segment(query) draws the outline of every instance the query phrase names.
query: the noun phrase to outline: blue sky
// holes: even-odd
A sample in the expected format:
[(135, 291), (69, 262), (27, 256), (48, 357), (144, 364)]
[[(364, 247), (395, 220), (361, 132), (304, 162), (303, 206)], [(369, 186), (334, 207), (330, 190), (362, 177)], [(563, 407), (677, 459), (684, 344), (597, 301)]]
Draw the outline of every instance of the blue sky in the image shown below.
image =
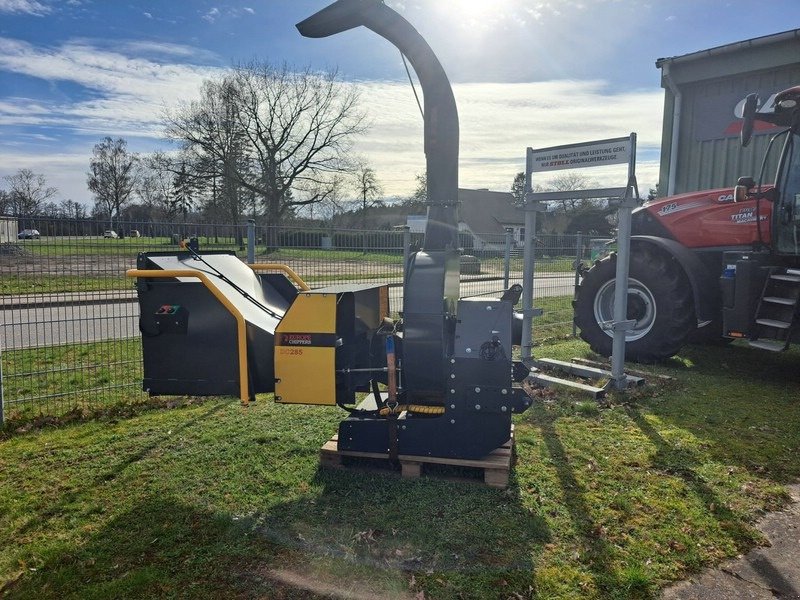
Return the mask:
[[(408, 194), (415, 186), (414, 175), (424, 170), (421, 120), (397, 50), (364, 28), (325, 39), (304, 39), (293, 25), (329, 3), (325, 0), (174, 0), (170, 2), (138, 0), (0, 0), (0, 177), (26, 167), (43, 174), (60, 190), (59, 198), (91, 202), (84, 181), (92, 146), (107, 135), (125, 137), (133, 150), (144, 153), (166, 147), (160, 131), (163, 112), (195, 98), (201, 81), (236, 63), (260, 59), (318, 68), (338, 67), (344, 78), (361, 87), (373, 126), (355, 149), (374, 166), (387, 194)], [(672, 0), (386, 0), (420, 30), (439, 57), (453, 84), (461, 121), (461, 186), (508, 190), (515, 173), (523, 169), (525, 146), (541, 147), (639, 133), (639, 182), (646, 190), (657, 178), (663, 96), (654, 60), (800, 27), (800, 7), (796, 0), (750, 1)]]

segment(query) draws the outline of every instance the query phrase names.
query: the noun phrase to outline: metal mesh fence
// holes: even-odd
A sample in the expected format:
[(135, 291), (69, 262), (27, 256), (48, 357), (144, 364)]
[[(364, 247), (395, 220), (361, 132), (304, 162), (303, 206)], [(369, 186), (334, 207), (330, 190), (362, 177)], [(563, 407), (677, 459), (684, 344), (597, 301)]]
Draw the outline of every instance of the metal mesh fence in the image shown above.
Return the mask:
[[(19, 225), (39, 234), (28, 239), (10, 240), (0, 244), (0, 293), (2, 344), (0, 384), (6, 420), (43, 415), (57, 415), (76, 410), (88, 410), (108, 404), (140, 402), (147, 397), (141, 390), (142, 373), (137, 301), (133, 281), (125, 277), (125, 270), (136, 267), (136, 258), (139, 252), (179, 250), (180, 241), (196, 237), (202, 250), (232, 250), (244, 260), (247, 255), (247, 225), (144, 223), (115, 223), (114, 234), (106, 225), (85, 220), (35, 219)], [(401, 313), (404, 245), (420, 245), (423, 236), (402, 231), (364, 231), (291, 227), (259, 227), (255, 229), (255, 263), (282, 263), (291, 267), (313, 288), (342, 283), (389, 284), (391, 311)], [(535, 305), (544, 309), (544, 316), (534, 320), (535, 340), (572, 334), (572, 309), (578, 241), (575, 235), (538, 236), (536, 250)], [(511, 284), (522, 282), (523, 252), (507, 235), (462, 234), (461, 296), (497, 296)], [(589, 244), (582, 244), (584, 258), (589, 258)]]

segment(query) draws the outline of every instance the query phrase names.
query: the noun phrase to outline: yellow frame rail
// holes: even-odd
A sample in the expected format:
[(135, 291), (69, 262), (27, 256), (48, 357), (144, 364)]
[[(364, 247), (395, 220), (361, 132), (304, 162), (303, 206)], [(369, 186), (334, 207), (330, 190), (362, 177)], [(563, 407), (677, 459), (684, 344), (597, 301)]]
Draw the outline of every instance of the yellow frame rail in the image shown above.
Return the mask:
[(260, 270), (276, 270), (281, 271), (287, 275), (302, 291), (310, 291), (311, 288), (304, 282), (296, 272), (286, 265), (278, 263), (255, 263), (246, 265), (255, 271)]
[(249, 384), (247, 364), (246, 325), (243, 315), (230, 301), (208, 278), (205, 273), (195, 270), (182, 270), (178, 269), (166, 270), (150, 270), (130, 269), (126, 271), (126, 277), (149, 278), (166, 278), (193, 277), (199, 279), (236, 320), (237, 324), (237, 332), (239, 367), (240, 393), (240, 400), (246, 407), (249, 403)]

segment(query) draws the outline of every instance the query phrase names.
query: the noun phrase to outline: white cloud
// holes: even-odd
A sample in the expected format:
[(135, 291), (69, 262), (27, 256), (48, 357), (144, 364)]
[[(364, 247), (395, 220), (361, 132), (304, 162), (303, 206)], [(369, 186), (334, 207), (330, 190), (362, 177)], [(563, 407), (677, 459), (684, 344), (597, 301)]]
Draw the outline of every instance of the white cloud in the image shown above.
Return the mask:
[[(502, 84), (498, 83), (454, 84), (460, 120), (460, 183), (461, 187), (482, 188), (504, 191), (509, 189), (515, 173), (524, 170), (526, 147), (542, 147), (623, 136), (636, 131), (639, 158), (637, 172), (640, 188), (645, 190), (657, 181), (661, 128), (663, 93), (659, 89), (611, 93), (604, 81), (560, 81)], [(368, 83), (363, 85), (363, 99), (373, 125), (368, 135), (357, 143), (358, 152), (367, 156), (384, 184), (387, 194), (406, 194), (415, 187), (414, 175), (425, 171), (421, 118), (409, 86), (401, 83)], [(590, 168), (586, 174), (604, 185), (622, 186), (627, 173)]]
[(0, 0), (0, 12), (13, 13), (22, 13), (37, 16), (43, 16), (50, 13), (52, 9), (47, 5), (36, 0)]
[[(165, 107), (174, 106), (179, 99), (192, 99), (203, 80), (215, 72), (214, 68), (156, 62), (101, 49), (81, 42), (73, 42), (55, 50), (44, 50), (19, 41), (0, 37), (0, 69), (53, 82), (66, 81), (77, 84), (94, 93), (95, 98), (68, 103), (60, 102), (49, 103), (44, 109), (23, 99), (13, 102), (13, 107), (0, 104), (0, 123), (7, 125), (16, 122), (20, 124), (67, 127), (77, 132), (107, 135), (120, 135), (122, 131), (146, 137), (159, 137), (161, 128), (160, 117)], [(172, 54), (181, 55), (180, 46), (162, 47)]]
[(253, 8), (249, 7), (243, 7), (243, 11), (251, 15), (253, 15), (255, 14), (255, 10)]
[(117, 40), (114, 45), (115, 52), (124, 55), (133, 55), (140, 58), (149, 58), (155, 60), (159, 58), (174, 58), (190, 60), (193, 64), (212, 64), (220, 62), (219, 56), (210, 50), (182, 44), (144, 40), (135, 40), (131, 41)]
[(202, 19), (211, 24), (213, 24), (220, 15), (220, 12), (218, 8), (214, 7), (201, 17)]
[[(195, 98), (202, 80), (219, 73), (218, 69), (177, 64), (168, 60), (183, 57), (184, 51), (181, 46), (158, 45), (162, 62), (134, 55), (145, 50), (143, 43), (120, 44), (113, 52), (84, 42), (72, 42), (56, 49), (42, 49), (14, 40), (0, 37), (0, 69), (53, 82), (70, 81), (92, 92), (75, 101), (46, 101), (21, 97), (0, 100), (0, 177), (25, 166), (43, 173), (61, 189), (62, 197), (85, 200), (85, 169), (92, 145), (105, 135), (126, 137), (134, 151), (147, 152), (163, 146), (161, 120), (164, 110)], [(460, 116), (460, 185), (466, 187), (508, 190), (515, 174), (524, 169), (525, 147), (541, 147), (621, 136), (633, 131), (639, 133), (638, 172), (640, 187), (644, 192), (657, 181), (663, 95), (660, 89), (611, 91), (605, 82), (564, 80), (532, 83), (478, 83), (453, 85)], [(415, 186), (415, 175), (424, 172), (423, 122), (408, 83), (395, 82), (361, 82), (363, 104), (373, 125), (367, 135), (357, 141), (354, 151), (368, 158), (388, 195), (408, 195)], [(598, 171), (589, 175), (608, 185), (620, 185), (617, 174)], [(20, 129), (27, 130), (28, 138), (13, 135)], [(61, 142), (48, 140), (61, 130)]]
[(153, 17), (151, 13), (147, 12), (143, 12), (143, 16), (144, 16), (148, 19), (153, 19)]

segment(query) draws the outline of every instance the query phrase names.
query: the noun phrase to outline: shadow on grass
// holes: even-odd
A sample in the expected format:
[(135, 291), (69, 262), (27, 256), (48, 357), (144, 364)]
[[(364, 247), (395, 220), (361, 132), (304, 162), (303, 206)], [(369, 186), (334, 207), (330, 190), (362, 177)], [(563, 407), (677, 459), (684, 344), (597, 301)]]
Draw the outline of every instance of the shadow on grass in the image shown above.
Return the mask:
[(98, 474), (84, 485), (76, 489), (65, 493), (57, 504), (49, 504), (32, 508), (32, 517), (18, 529), (18, 535), (24, 535), (30, 531), (46, 526), (49, 519), (62, 514), (66, 507), (91, 496), (95, 488), (115, 479), (129, 467), (139, 461), (170, 440), (171, 436), (199, 425), (227, 406), (230, 402), (213, 404), (201, 414), (178, 425), (169, 433), (155, 439), (132, 454), (121, 456), (117, 462), (109, 469)]
[(277, 558), (267, 545), (250, 536), (252, 523), (232, 521), (229, 515), (214, 514), (182, 503), (178, 498), (148, 498), (112, 519), (78, 547), (54, 541), (36, 568), (26, 569), (0, 589), (2, 598), (59, 599), (188, 597), (211, 598), (257, 597), (281, 599), (318, 598), (313, 594), (281, 585), (247, 569), (256, 556), (261, 564)]
[(738, 548), (748, 548), (758, 541), (755, 533), (749, 523), (729, 509), (712, 487), (699, 476), (696, 469), (700, 466), (702, 461), (692, 451), (675, 447), (664, 439), (652, 425), (645, 420), (641, 413), (634, 409), (628, 407), (625, 412), (657, 449), (652, 459), (652, 467), (671, 475), (679, 477), (684, 481), (689, 490), (694, 494), (713, 516), (720, 526), (735, 542)]
[[(488, 488), (479, 483), (454, 483), (433, 478), (405, 479), (396, 474), (320, 468), (313, 483), (321, 486), (320, 494), (275, 507), (262, 521), (261, 530), (264, 537), (279, 546), (300, 552), (311, 560), (322, 559), (344, 574), (353, 567), (387, 573), (415, 574), (416, 579), (432, 597), (494, 598), (505, 589), (509, 598), (514, 590), (528, 590), (534, 583), (534, 557), (551, 538), (544, 519), (524, 508), (514, 487), (504, 491)], [(436, 576), (447, 572), (446, 579)]]
[[(680, 356), (684, 363), (679, 366), (678, 384), (684, 386), (682, 393), (672, 393), (666, 401), (642, 400), (641, 405), (660, 420), (690, 432), (700, 440), (707, 454), (723, 464), (739, 466), (760, 477), (765, 477), (782, 484), (796, 481), (800, 474), (800, 463), (796, 459), (800, 446), (800, 354), (796, 348), (784, 353), (771, 353), (739, 345), (726, 347), (689, 346), (682, 350)], [(672, 367), (679, 360), (673, 358)]]
[(542, 413), (536, 419), (544, 443), (551, 458), (559, 480), (564, 503), (568, 511), (577, 535), (581, 538), (582, 546), (586, 548), (582, 561), (587, 567), (602, 597), (639, 598), (650, 598), (652, 593), (651, 582), (646, 576), (640, 576), (635, 569), (626, 571), (620, 575), (612, 562), (612, 551), (607, 540), (603, 536), (601, 524), (594, 521), (586, 496), (586, 491), (579, 482), (571, 465), (568, 453), (561, 440), (555, 426), (558, 416)]

